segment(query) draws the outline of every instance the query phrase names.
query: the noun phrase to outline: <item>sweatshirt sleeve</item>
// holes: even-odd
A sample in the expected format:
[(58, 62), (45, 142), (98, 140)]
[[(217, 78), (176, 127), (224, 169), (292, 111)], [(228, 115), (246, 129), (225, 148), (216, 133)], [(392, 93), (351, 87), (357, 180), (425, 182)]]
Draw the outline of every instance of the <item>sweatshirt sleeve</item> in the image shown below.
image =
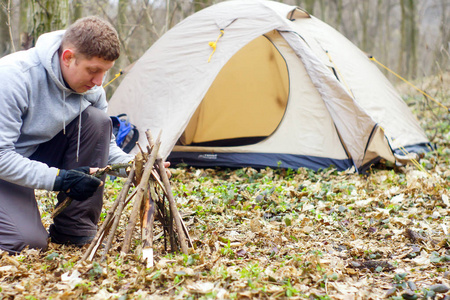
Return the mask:
[(21, 133), (22, 121), (27, 112), (28, 106), (28, 90), (26, 85), (24, 75), (17, 70), (9, 68), (0, 72), (0, 110), (0, 179), (30, 188), (52, 190), (55, 178), (57, 173), (57, 169), (48, 167), (46, 164), (28, 159), (16, 151), (15, 145)]
[[(113, 134), (112, 133), (110, 143), (108, 164), (128, 163), (129, 162), (133, 159), (134, 159), (134, 155), (131, 155), (126, 153), (118, 146), (117, 146), (115, 138)], [(102, 93), (101, 91), (100, 97), (95, 106), (96, 107), (106, 112), (107, 114), (108, 103), (107, 105), (106, 96), (104, 89), (102, 87)]]
[(116, 141), (113, 134), (112, 134), (112, 138), (110, 144), (110, 149), (108, 163), (110, 164), (127, 163), (134, 159), (134, 155), (128, 154), (123, 151), (118, 145), (117, 147)]

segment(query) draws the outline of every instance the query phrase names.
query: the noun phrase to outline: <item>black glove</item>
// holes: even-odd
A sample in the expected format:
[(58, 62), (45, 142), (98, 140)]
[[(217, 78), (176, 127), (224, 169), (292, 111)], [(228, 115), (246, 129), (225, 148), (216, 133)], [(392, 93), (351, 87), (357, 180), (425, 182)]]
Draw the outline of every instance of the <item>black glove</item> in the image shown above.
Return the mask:
[(53, 190), (56, 191), (62, 191), (68, 196), (76, 200), (82, 201), (87, 199), (92, 196), (97, 189), (101, 184), (101, 180), (93, 176), (89, 175), (90, 171), (90, 167), (80, 167), (75, 169), (67, 170), (60, 169), (57, 177), (56, 177)]

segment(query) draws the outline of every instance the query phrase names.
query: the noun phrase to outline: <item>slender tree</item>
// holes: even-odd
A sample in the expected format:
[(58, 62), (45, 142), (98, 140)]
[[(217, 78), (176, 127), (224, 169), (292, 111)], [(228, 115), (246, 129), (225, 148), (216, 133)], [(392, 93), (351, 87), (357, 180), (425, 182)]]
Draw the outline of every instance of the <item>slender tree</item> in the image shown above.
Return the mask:
[(327, 18), (327, 9), (328, 7), (327, 2), (326, 4), (324, 0), (317, 0), (315, 1), (319, 3), (320, 11), (320, 18), (324, 21), (326, 22)]
[(211, 5), (211, 0), (195, 0), (193, 4), (194, 8), (194, 12), (200, 11), (202, 9)]
[(30, 7), (30, 14), (32, 17), (32, 28), (31, 35), (35, 42), (39, 36), (44, 33), (56, 30), (63, 29), (68, 25), (69, 15), (69, 6), (68, 4), (69, 0), (35, 0), (30, 2), (29, 9)]
[[(384, 14), (385, 15), (384, 20), (384, 34), (382, 42), (383, 46), (381, 50), (382, 54), (382, 58), (384, 62), (389, 63), (390, 63), (390, 54), (392, 52), (388, 49), (390, 49), (392, 44), (391, 42), (392, 36), (390, 18), (391, 20), (391, 13), (395, 4), (391, 4), (391, 0), (386, 0)], [(385, 73), (386, 75), (386, 71), (384, 71)]]
[(342, 18), (343, 10), (343, 0), (334, 0), (336, 5), (336, 14), (337, 12), (336, 19), (336, 28), (339, 30), (341, 28), (342, 24), (343, 16)]
[(70, 23), (72, 23), (83, 16), (83, 4), (82, 0), (72, 0), (72, 5), (70, 19)]
[(434, 67), (434, 71), (440, 72), (442, 68), (447, 68), (447, 72), (450, 68), (449, 66), (450, 58), (450, 30), (449, 25), (450, 18), (449, 14), (450, 10), (450, 3), (446, 0), (442, 0), (439, 5), (441, 9), (440, 8), (441, 13), (440, 28), (440, 39), (435, 47), (435, 61), (436, 63)]
[(410, 78), (415, 77), (417, 72), (417, 37), (416, 10), (415, 4), (414, 0), (400, 0), (401, 10), (401, 42), (399, 56), (399, 68), (400, 72)]
[(315, 0), (305, 0), (301, 1), (296, 1), (298, 2), (297, 5), (303, 7), (308, 13), (313, 14), (314, 14), (314, 8)]
[(382, 31), (383, 23), (382, 25), (383, 9), (384, 4), (383, 0), (378, 0), (377, 5), (375, 11), (375, 19), (374, 19), (371, 31), (371, 44), (367, 51), (371, 50), (372, 53), (376, 51), (378, 56), (379, 47), (381, 38), (380, 37), (380, 32)]
[(0, 57), (5, 55), (9, 53), (11, 48), (10, 45), (10, 35), (8, 25), (7, 6), (8, 8), (7, 0), (0, 0)]
[(19, 10), (19, 26), (18, 26), (20, 37), (20, 49), (23, 50), (29, 49), (33, 44), (33, 38), (30, 33), (32, 30), (32, 25), (28, 20), (29, 9), (28, 9), (30, 1), (20, 1)]
[(369, 47), (369, 41), (372, 37), (369, 37), (369, 32), (370, 12), (370, 8), (369, 4), (371, 4), (367, 1), (363, 1), (358, 9), (360, 20), (361, 28), (360, 26), (361, 34), (361, 42), (360, 46), (364, 51), (368, 51)]
[(119, 0), (118, 4), (117, 23), (117, 29), (120, 35), (124, 35), (126, 34), (128, 21), (127, 20), (127, 9), (128, 5), (129, 5), (128, 0)]

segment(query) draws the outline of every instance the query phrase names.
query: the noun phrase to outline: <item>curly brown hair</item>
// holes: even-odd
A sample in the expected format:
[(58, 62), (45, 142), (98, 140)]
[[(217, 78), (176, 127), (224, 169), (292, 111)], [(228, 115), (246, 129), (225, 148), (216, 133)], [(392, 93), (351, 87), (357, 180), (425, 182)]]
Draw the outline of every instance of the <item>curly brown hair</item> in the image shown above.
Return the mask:
[(90, 16), (79, 19), (67, 28), (62, 39), (61, 50), (67, 47), (74, 47), (77, 53), (82, 55), (89, 59), (93, 57), (98, 57), (108, 61), (114, 61), (120, 56), (120, 44), (117, 32), (110, 23), (96, 16)]

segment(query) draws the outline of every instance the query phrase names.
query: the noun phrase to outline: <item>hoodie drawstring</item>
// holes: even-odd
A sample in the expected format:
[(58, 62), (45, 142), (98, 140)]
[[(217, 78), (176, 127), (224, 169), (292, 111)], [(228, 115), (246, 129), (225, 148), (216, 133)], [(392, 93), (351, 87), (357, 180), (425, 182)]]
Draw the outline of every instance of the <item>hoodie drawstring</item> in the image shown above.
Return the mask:
[[(80, 96), (79, 115), (78, 120), (79, 118), (78, 127), (77, 147), (76, 158), (76, 162), (80, 161), (79, 160), (79, 156), (81, 139), (81, 129), (82, 125), (81, 121), (82, 115), (82, 103), (83, 97), (81, 94)], [(64, 90), (63, 91), (63, 115), (65, 114), (66, 106), (66, 94)], [(66, 132), (66, 121), (64, 116), (63, 118), (63, 133), (65, 136)]]
[(81, 138), (81, 130), (82, 124), (81, 126), (82, 110), (82, 103), (83, 97), (84, 96), (80, 95), (80, 99), (79, 114), (78, 130), (77, 147), (76, 160), (78, 163), (79, 159), (80, 142)]
[[(65, 114), (66, 106), (66, 94), (64, 90), (63, 91), (63, 115)], [(63, 118), (63, 132), (64, 136), (66, 134), (65, 129), (66, 125), (65, 118)]]

